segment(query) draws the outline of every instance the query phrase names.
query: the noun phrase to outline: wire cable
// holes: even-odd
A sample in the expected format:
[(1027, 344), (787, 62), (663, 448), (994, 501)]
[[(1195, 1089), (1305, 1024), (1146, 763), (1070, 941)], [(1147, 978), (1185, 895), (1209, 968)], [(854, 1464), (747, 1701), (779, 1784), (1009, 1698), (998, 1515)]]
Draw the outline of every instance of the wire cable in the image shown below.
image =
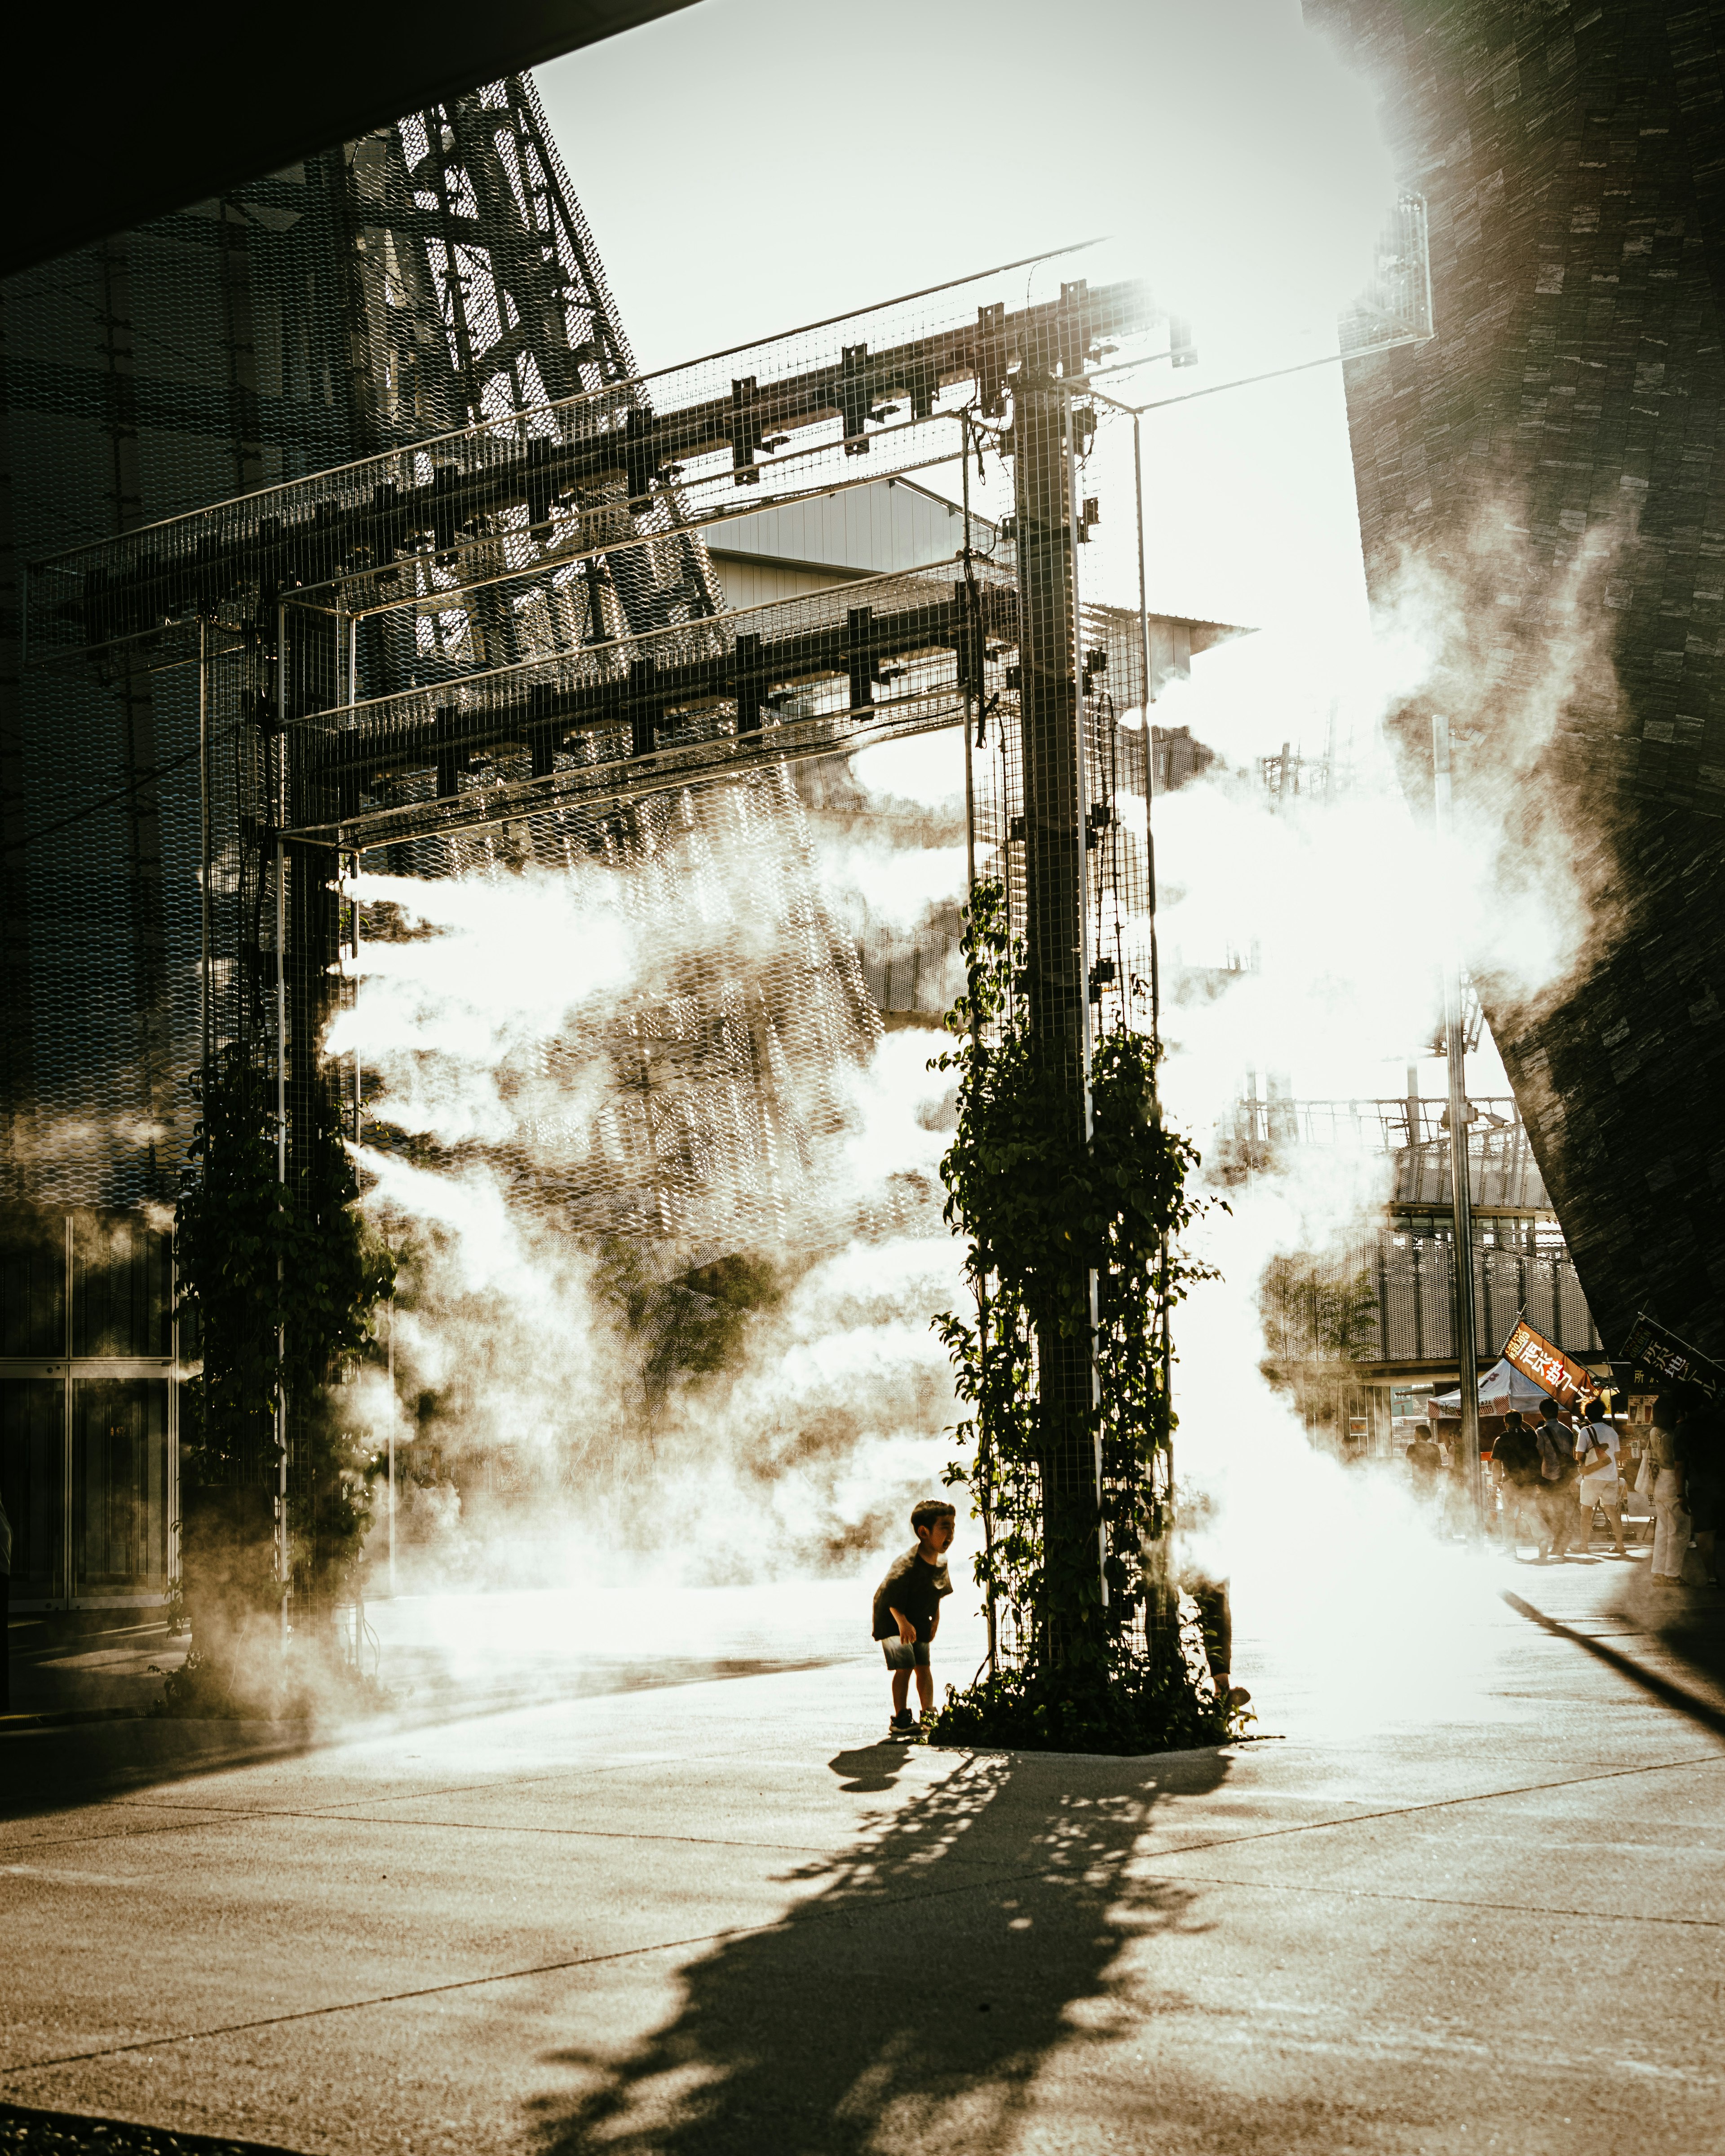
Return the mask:
[[(122, 802), (167, 774), (197, 760), (200, 750), (195, 746), (181, 756), (153, 766), (126, 786), (89, 803), (55, 822), (6, 843), (0, 853), (9, 854), (26, 848)], [(223, 743), (235, 737), (239, 731), (238, 721), (218, 738)]]

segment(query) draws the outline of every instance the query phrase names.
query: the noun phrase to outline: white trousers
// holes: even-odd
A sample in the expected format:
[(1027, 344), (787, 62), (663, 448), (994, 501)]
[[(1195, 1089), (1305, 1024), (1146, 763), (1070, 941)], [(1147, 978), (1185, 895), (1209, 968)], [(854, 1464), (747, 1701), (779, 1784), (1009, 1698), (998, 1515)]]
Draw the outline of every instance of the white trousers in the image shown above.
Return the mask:
[(1674, 1579), (1680, 1576), (1691, 1537), (1692, 1518), (1682, 1508), (1677, 1496), (1681, 1480), (1675, 1470), (1660, 1469), (1656, 1475), (1651, 1499), (1655, 1525), (1650, 1568), (1652, 1576)]

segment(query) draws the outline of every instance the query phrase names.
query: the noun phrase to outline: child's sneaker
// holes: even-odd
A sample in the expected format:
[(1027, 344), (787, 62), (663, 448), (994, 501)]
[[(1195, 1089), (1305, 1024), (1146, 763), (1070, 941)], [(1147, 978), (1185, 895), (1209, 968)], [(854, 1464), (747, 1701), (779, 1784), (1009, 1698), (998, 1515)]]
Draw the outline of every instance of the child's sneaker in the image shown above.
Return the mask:
[(909, 1711), (893, 1714), (889, 1727), (889, 1736), (895, 1738), (910, 1738), (916, 1735), (919, 1725), (916, 1719)]

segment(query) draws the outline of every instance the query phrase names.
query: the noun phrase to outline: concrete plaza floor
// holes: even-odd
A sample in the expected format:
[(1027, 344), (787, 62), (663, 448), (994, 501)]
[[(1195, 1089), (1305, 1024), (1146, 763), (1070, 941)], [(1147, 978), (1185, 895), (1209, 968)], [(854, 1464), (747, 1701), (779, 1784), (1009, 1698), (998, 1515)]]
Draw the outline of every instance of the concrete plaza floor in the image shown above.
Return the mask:
[[(1639, 1560), (1541, 1567), (1458, 1561), (1442, 1657), (1397, 1695), (1247, 1635), (1235, 1660), (1264, 1711), (1260, 1742), (1137, 1760), (942, 1752), (885, 1742), (883, 1672), (842, 1625), (822, 1666), (773, 1667), (774, 1637), (739, 1620), (722, 1670), (473, 1712), (447, 1696), (439, 1712), (313, 1748), (290, 1729), (127, 1722), (0, 1737), (0, 2100), (311, 2151), (725, 2156), (730, 2152), (1714, 2152), (1725, 2144), (1725, 1713), (1718, 1595), (1652, 1588)], [(799, 1637), (793, 1594), (778, 1598), (777, 1639)], [(819, 1646), (835, 1600), (801, 1631)]]

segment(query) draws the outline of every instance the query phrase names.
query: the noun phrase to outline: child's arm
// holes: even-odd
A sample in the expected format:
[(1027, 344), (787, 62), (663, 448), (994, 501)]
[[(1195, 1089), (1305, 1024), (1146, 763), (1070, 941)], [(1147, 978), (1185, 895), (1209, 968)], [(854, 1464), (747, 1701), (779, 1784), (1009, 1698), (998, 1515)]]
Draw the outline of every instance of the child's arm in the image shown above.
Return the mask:
[(914, 1622), (896, 1609), (889, 1604), (889, 1613), (895, 1620), (898, 1627), (901, 1643), (907, 1645), (915, 1644), (916, 1638), (916, 1628)]

